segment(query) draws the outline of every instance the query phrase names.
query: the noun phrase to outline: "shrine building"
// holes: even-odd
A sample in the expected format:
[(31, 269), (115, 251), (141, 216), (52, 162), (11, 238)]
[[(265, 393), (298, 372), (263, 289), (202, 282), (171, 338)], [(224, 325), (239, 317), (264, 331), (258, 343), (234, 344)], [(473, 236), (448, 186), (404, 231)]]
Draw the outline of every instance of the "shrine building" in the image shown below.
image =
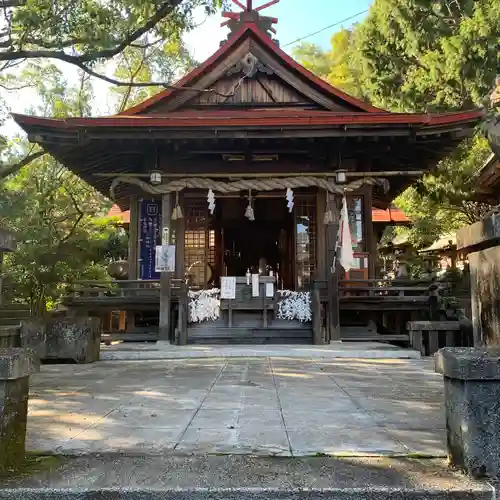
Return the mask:
[[(124, 112), (108, 117), (60, 119), (14, 114), (15, 121), (27, 132), (30, 141), (38, 144), (65, 166), (119, 206), (122, 211), (130, 210), (129, 239), (126, 279), (112, 281), (112, 289), (103, 291), (104, 283), (74, 283), (65, 303), (81, 313), (103, 316), (103, 330), (110, 330), (109, 317), (115, 310), (124, 312), (114, 334), (124, 339), (161, 339), (182, 344), (194, 342), (326, 343), (337, 340), (404, 340), (406, 319), (428, 315), (428, 297), (426, 284), (389, 280), (380, 275), (372, 210), (388, 210), (393, 200), (412, 183), (431, 170), (466, 137), (470, 136), (481, 118), (480, 110), (434, 114), (391, 113), (346, 94), (309, 72), (282, 50), (273, 35), (275, 19), (262, 15), (262, 11), (275, 0), (256, 8), (250, 0), (241, 12), (224, 13), (231, 33), (215, 53), (174, 85)], [(335, 259), (341, 202), (346, 195), (355, 266), (346, 273)], [(234, 298), (221, 297), (221, 282), (226, 293), (234, 294)]]

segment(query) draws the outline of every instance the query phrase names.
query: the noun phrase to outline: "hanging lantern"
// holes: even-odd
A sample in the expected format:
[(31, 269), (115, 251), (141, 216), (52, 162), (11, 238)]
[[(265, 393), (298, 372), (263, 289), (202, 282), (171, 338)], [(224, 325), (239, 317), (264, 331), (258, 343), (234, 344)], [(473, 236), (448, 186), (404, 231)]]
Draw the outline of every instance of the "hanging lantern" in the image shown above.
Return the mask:
[(211, 215), (213, 215), (215, 208), (215, 195), (212, 189), (209, 189), (207, 197), (208, 205), (208, 209)]
[(184, 218), (183, 217), (183, 215), (182, 210), (179, 204), (179, 193), (180, 192), (176, 191), (176, 197), (175, 206), (172, 213), (171, 218), (173, 221)]
[(252, 206), (252, 201), (251, 192), (251, 188), (248, 192), (248, 205), (245, 212), (245, 217), (247, 217), (250, 221), (254, 221), (255, 219), (254, 210)]
[(288, 208), (290, 213), (292, 212), (294, 204), (294, 196), (293, 191), (291, 188), (287, 188), (286, 195), (287, 204), (287, 208)]
[(162, 173), (159, 171), (158, 171), (155, 170), (150, 173), (150, 183), (153, 185), (157, 185), (161, 184), (162, 180)]

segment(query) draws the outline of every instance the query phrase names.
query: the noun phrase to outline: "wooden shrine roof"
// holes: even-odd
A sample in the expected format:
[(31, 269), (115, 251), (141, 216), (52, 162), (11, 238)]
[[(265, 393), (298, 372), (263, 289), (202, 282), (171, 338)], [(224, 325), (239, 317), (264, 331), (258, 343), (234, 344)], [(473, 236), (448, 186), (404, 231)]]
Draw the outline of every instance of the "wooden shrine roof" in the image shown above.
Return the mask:
[[(222, 160), (224, 151), (241, 154), (258, 149), (263, 155), (278, 151), (280, 162), (297, 162), (288, 172), (305, 165), (315, 166), (323, 172), (335, 170), (332, 158), (338, 158), (341, 148), (344, 159), (360, 158), (360, 162), (370, 160), (374, 171), (399, 170), (429, 170), (473, 130), (482, 117), (481, 110), (434, 114), (390, 113), (346, 94), (314, 75), (284, 52), (259, 25), (257, 12), (245, 12), (233, 33), (214, 55), (179, 81), (174, 86), (119, 114), (107, 117), (58, 119), (14, 114), (14, 119), (28, 134), (29, 140), (39, 144), (57, 159), (105, 195), (109, 194), (111, 177), (103, 177), (103, 173), (121, 175), (127, 173), (146, 174), (155, 168), (155, 163), (162, 154), (167, 162), (158, 167), (165, 173), (194, 172), (202, 166), (245, 175)], [(413, 180), (409, 177), (391, 178), (391, 190), (380, 204), (384, 207)], [(122, 209), (128, 208), (129, 188), (120, 187), (117, 200)], [(247, 164), (249, 174), (269, 165)], [(214, 154), (215, 150), (221, 152), (216, 162)]]

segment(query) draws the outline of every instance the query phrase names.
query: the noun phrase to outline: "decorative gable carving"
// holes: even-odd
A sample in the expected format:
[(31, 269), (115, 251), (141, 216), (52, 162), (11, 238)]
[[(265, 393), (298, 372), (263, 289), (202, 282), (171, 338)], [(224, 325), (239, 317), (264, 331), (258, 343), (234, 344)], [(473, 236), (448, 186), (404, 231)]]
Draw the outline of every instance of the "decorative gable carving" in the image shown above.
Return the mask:
[(227, 75), (228, 76), (241, 73), (243, 77), (244, 76), (250, 78), (254, 77), (258, 72), (261, 72), (270, 75), (275, 72), (270, 68), (261, 62), (260, 62), (258, 58), (249, 51), (245, 56), (238, 61), (235, 65), (228, 70)]

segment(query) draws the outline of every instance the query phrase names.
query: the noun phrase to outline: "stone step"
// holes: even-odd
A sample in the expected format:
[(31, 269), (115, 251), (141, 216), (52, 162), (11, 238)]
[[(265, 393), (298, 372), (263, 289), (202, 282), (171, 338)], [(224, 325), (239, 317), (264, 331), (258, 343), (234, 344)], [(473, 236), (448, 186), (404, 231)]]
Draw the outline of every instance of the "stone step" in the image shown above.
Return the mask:
[(13, 317), (0, 317), (0, 325), (3, 326), (20, 325), (25, 318)]
[(471, 481), (448, 469), (444, 460), (377, 457), (312, 457), (279, 459), (267, 456), (233, 455), (214, 456), (210, 455), (187, 456), (165, 454), (136, 456), (113, 454), (56, 459), (49, 457), (50, 466), (44, 469), (42, 459), (39, 472), (21, 475), (16, 479), (1, 480), (0, 500), (93, 500), (97, 499), (146, 500), (364, 500), (491, 500), (496, 498), (495, 487), (485, 482)]
[(26, 318), (30, 317), (30, 311), (25, 309), (1, 309), (0, 307), (0, 320), (3, 318)]
[(0, 310), (25, 310), (29, 312), (30, 310), (29, 305), (20, 303), (7, 303), (0, 305)]

